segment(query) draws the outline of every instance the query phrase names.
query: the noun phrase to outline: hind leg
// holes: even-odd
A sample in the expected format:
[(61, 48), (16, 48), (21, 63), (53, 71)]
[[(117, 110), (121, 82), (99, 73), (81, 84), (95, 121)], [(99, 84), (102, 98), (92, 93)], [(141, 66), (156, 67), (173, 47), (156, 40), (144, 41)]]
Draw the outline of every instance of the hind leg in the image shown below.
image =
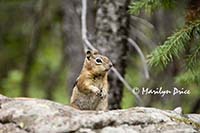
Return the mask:
[(108, 97), (107, 97), (103, 99), (101, 99), (101, 100), (97, 106), (96, 110), (98, 110), (107, 111), (108, 109)]

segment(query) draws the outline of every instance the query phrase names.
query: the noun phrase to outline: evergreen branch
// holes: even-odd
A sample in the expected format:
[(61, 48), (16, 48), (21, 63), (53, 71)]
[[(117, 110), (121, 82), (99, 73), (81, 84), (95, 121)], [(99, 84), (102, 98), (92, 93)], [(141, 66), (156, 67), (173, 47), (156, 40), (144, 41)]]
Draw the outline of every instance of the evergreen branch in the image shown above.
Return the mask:
[(129, 13), (132, 14), (138, 14), (140, 13), (143, 8), (146, 13), (151, 13), (157, 9), (161, 7), (168, 8), (170, 8), (174, 6), (174, 0), (140, 0), (132, 2), (130, 6), (129, 7)]
[(168, 63), (172, 61), (174, 57), (179, 57), (180, 53), (185, 50), (185, 45), (190, 41), (193, 36), (192, 32), (198, 29), (199, 29), (200, 25), (200, 21), (194, 21), (196, 22), (186, 24), (184, 27), (177, 32), (175, 33), (171, 36), (167, 38), (167, 39), (162, 46), (156, 48), (148, 57), (148, 63), (152, 66), (157, 67), (155, 66), (159, 66), (163, 69)]
[(182, 74), (176, 77), (175, 81), (177, 82), (175, 83), (178, 83), (182, 85), (184, 85), (185, 83), (185, 85), (193, 83), (200, 84), (200, 68), (199, 70), (197, 66), (196, 69), (192, 69), (195, 71), (189, 70)]
[(198, 45), (193, 49), (195, 50), (192, 50), (190, 55), (188, 56), (186, 65), (187, 67), (187, 71), (181, 75), (176, 78), (176, 82), (182, 84), (189, 84), (193, 83), (200, 84), (200, 71), (199, 67), (200, 65), (200, 61), (198, 59), (200, 55), (200, 45)]
[(187, 60), (187, 69), (188, 69), (192, 70), (195, 66), (195, 63), (196, 65), (200, 55), (200, 44), (195, 47), (195, 48), (188, 57)]

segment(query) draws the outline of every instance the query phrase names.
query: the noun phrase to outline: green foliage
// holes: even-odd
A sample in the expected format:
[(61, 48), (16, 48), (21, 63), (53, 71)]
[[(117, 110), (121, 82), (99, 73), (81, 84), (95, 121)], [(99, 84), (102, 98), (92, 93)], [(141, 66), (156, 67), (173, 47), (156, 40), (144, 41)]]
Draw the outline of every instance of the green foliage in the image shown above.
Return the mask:
[(129, 7), (129, 13), (134, 14), (138, 14), (143, 10), (147, 13), (151, 13), (157, 9), (161, 7), (168, 8), (170, 8), (174, 6), (174, 0), (139, 0), (132, 2), (130, 6)]
[(199, 74), (200, 76), (200, 70), (198, 69), (194, 71), (190, 70), (189, 70), (182, 74), (177, 77), (176, 78), (176, 82), (183, 85), (187, 85), (191, 83), (195, 83), (199, 84), (200, 78)]
[(200, 56), (200, 44), (196, 45), (191, 51), (191, 53), (186, 60), (187, 61), (186, 64), (187, 71), (180, 75), (176, 77), (176, 81), (177, 83), (187, 85), (187, 84), (196, 83), (198, 86), (200, 83), (200, 68), (199, 70), (200, 64), (199, 58)]
[[(200, 37), (200, 22), (199, 18), (195, 18), (197, 19), (186, 23), (181, 29), (177, 31), (169, 37), (167, 39), (164, 43), (164, 44), (156, 48), (148, 57), (148, 62), (151, 67), (155, 68), (159, 68), (163, 69), (167, 67), (167, 65), (175, 59), (179, 59), (183, 61), (180, 62), (176, 60), (179, 63), (181, 63), (180, 66), (175, 66), (179, 68), (178, 69), (179, 75), (175, 77), (175, 85), (172, 81), (172, 85), (183, 86), (185, 86), (183, 88), (187, 89), (191, 89), (191, 94), (186, 96), (182, 97), (185, 102), (182, 102), (182, 106), (183, 106), (185, 111), (187, 112), (191, 111), (191, 107), (196, 104), (196, 100), (194, 99), (198, 99), (199, 95), (200, 75), (200, 60), (199, 62), (200, 54), (200, 45), (199, 41)], [(146, 13), (151, 13), (156, 10), (160, 8), (170, 8), (174, 6), (176, 1), (172, 0), (137, 0), (132, 2), (129, 8), (129, 13), (132, 14), (139, 14), (142, 10)], [(182, 5), (183, 6), (187, 6), (188, 8), (188, 1), (183, 0), (180, 4), (176, 6), (176, 8), (180, 8), (178, 7), (181, 3)], [(168, 105), (173, 105), (174, 100), (173, 103), (169, 103), (170, 101), (169, 99), (168, 101)], [(191, 101), (191, 96), (194, 102), (192, 104)], [(154, 69), (155, 71), (152, 73), (158, 72)], [(182, 24), (179, 21), (178, 24)], [(166, 74), (166, 71), (164, 71), (164, 74)], [(156, 102), (157, 105), (160, 102)], [(158, 80), (158, 84), (160, 84), (159, 82)], [(187, 106), (190, 104), (191, 106)], [(186, 9), (185, 7), (184, 10)]]
[[(196, 21), (186, 23), (184, 27), (179, 30), (169, 37), (167, 39), (164, 43), (164, 44), (156, 48), (148, 57), (148, 63), (149, 63), (151, 67), (159, 68), (163, 69), (171, 62), (176, 58), (180, 58), (184, 51), (189, 48), (189, 54), (185, 60), (186, 64), (186, 69), (185, 73), (180, 75), (176, 78), (176, 82), (179, 83), (200, 83), (200, 72), (198, 68), (200, 64), (199, 65), (198, 59), (200, 55), (200, 46), (199, 44), (192, 47), (192, 43), (193, 44), (195, 39), (199, 39), (200, 31), (200, 20), (196, 20)], [(174, 0), (139, 0), (132, 2), (130, 6), (129, 11), (131, 14), (138, 14), (143, 10), (147, 13), (151, 13), (159, 8), (163, 7), (165, 8), (169, 8), (174, 6), (175, 2)]]
[(187, 68), (191, 70), (194, 68), (196, 68), (195, 65), (199, 63), (200, 49), (200, 44), (198, 44), (195, 46), (194, 47), (191, 51), (190, 53), (192, 54), (188, 55), (187, 62)]
[[(0, 42), (0, 94), (12, 97), (16, 97), (21, 96), (21, 92), (22, 80), (24, 72), (23, 70), (26, 61), (28, 48), (30, 47), (31, 36), (34, 28), (34, 23), (33, 21), (35, 8), (40, 8), (41, 1), (25, 0), (5, 0), (0, 2), (0, 37), (1, 35)], [(29, 97), (44, 98), (46, 97), (47, 91), (45, 90), (51, 74), (56, 72), (59, 68), (61, 61), (63, 49), (63, 45), (61, 31), (61, 21), (60, 16), (57, 12), (60, 10), (59, 5), (60, 1), (48, 1), (48, 4), (45, 5), (45, 12), (41, 19), (42, 22), (40, 32), (41, 32), (41, 36), (38, 42), (38, 49), (34, 56), (34, 62), (31, 67), (30, 82), (28, 87)], [(53, 88), (52, 95), (53, 93), (53, 100), (64, 103), (66, 103), (67, 99), (66, 76), (66, 69), (61, 72), (58, 76), (58, 80), (59, 84)]]
[[(151, 66), (156, 67), (158, 66), (162, 68), (162, 69), (165, 68), (168, 63), (172, 61), (175, 57), (179, 57), (184, 50), (189, 41), (193, 38), (194, 33), (199, 33), (200, 31), (200, 21), (196, 21), (185, 25), (183, 28), (176, 32), (171, 36), (167, 38), (167, 39), (162, 46), (157, 47), (148, 57), (148, 61)], [(199, 50), (198, 49), (196, 54), (195, 52), (195, 55), (191, 55), (192, 60), (195, 60), (195, 58), (198, 53)]]
[[(180, 56), (188, 46), (192, 47), (192, 41), (194, 41), (194, 39), (199, 37), (200, 29), (200, 22), (198, 19), (197, 21), (188, 23), (181, 29), (175, 33), (166, 40), (162, 46), (158, 47), (148, 56), (148, 60), (149, 64), (153, 67), (159, 67), (163, 70), (167, 65), (168, 64), (173, 61), (174, 58), (179, 58)], [(200, 82), (200, 72), (198, 68), (199, 68), (199, 61), (198, 61), (200, 53), (200, 46), (199, 44), (195, 46), (194, 46), (190, 52), (192, 54), (187, 55), (187, 57), (185, 61), (186, 63), (187, 68), (186, 72), (176, 77), (176, 82), (180, 84), (187, 84), (194, 83), (199, 84)]]
[(2, 80), (0, 83), (5, 92), (4, 92), (5, 94), (6, 92), (7, 96), (13, 97), (20, 96), (20, 85), (22, 77), (22, 72), (18, 70), (12, 70), (8, 73), (8, 77), (7, 78)]
[[(127, 71), (125, 75), (125, 79), (130, 83), (134, 83), (133, 86), (135, 87), (139, 87), (139, 80), (141, 77), (140, 72), (135, 69), (131, 69), (133, 68), (129, 65), (129, 66), (126, 71)], [(125, 88), (123, 90), (122, 106), (123, 109), (129, 108), (133, 106), (134, 105), (136, 105), (136, 101), (134, 99), (136, 98), (134, 98), (132, 93)], [(133, 60), (137, 63), (135, 64), (138, 64), (138, 66), (140, 61), (138, 57), (134, 57), (135, 60)]]

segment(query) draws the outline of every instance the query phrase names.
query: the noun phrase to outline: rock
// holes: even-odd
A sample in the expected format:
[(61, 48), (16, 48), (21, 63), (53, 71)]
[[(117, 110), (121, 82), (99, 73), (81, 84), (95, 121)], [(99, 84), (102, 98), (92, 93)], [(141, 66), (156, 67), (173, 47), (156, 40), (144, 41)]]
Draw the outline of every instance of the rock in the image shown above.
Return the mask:
[(178, 113), (174, 111), (166, 110), (162, 110), (154, 108), (136, 107), (124, 110), (100, 111), (83, 111), (77, 110), (69, 106), (56, 103), (51, 101), (38, 99), (28, 98), (8, 98), (4, 96), (0, 95), (0, 133), (17, 133), (15, 132), (24, 133), (28, 132), (41, 133), (47, 132), (50, 133), (71, 132), (84, 133), (93, 133), (97, 132), (106, 133), (136, 133), (140, 132), (145, 133), (153, 132), (154, 133), (161, 132), (168, 133), (179, 132), (183, 132), (192, 133), (200, 131), (199, 127), (200, 123), (199, 122), (200, 116), (198, 115), (187, 117)]
[(197, 123), (200, 123), (200, 114), (187, 114), (186, 116), (193, 121)]
[(180, 107), (178, 107), (174, 109), (175, 112), (179, 114), (182, 114), (182, 108)]

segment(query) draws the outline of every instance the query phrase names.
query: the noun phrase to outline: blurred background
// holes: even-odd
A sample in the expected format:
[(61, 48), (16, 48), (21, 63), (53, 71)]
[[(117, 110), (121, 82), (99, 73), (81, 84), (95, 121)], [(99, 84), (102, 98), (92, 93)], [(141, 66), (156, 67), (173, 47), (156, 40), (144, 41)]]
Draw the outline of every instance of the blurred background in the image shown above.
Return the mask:
[[(0, 0), (0, 93), (10, 97), (29, 97), (50, 99), (68, 105), (73, 85), (81, 69), (84, 58), (84, 51), (81, 36), (81, 0)], [(87, 15), (88, 39), (104, 54), (111, 58), (115, 66), (132, 87), (142, 88), (142, 87), (154, 89), (158, 87), (165, 89), (171, 90), (174, 86), (191, 90), (191, 95), (167, 95), (163, 97), (159, 95), (140, 95), (144, 103), (144, 106), (166, 109), (173, 109), (179, 106), (183, 108), (184, 113), (195, 112), (200, 112), (200, 95), (199, 86), (194, 83), (180, 84), (174, 80), (183, 68), (183, 64), (182, 60), (175, 60), (171, 63), (162, 71), (155, 69), (149, 69), (151, 75), (149, 79), (145, 76), (144, 65), (137, 50), (124, 39), (124, 36), (132, 39), (140, 48), (145, 57), (151, 53), (157, 46), (163, 44), (167, 37), (185, 24), (185, 17), (187, 13), (188, 1), (177, 0), (176, 6), (168, 9), (160, 8), (156, 9), (153, 13), (149, 13), (142, 12), (138, 15), (130, 15), (128, 9), (131, 1), (127, 0), (96, 0), (87, 2)], [(115, 75), (111, 71), (109, 78), (111, 86), (110, 108), (112, 109), (133, 107), (138, 105), (134, 95), (121, 84)]]

